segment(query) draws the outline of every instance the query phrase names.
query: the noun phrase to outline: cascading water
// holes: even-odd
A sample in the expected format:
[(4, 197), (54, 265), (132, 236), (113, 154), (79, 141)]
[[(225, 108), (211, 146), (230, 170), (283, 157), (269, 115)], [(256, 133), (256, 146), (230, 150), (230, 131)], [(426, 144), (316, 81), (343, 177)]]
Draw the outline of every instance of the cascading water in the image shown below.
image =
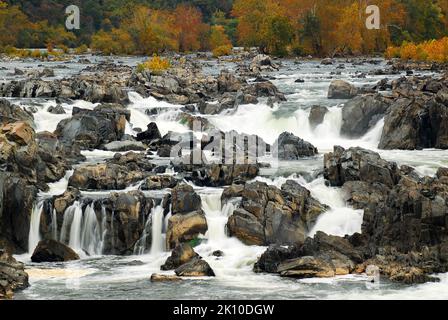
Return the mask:
[(151, 248), (150, 253), (154, 255), (161, 253), (165, 250), (163, 231), (164, 215), (164, 210), (162, 206), (163, 205), (159, 205), (154, 208), (151, 213), (152, 219), (152, 237)]
[(28, 253), (32, 253), (37, 246), (39, 242), (41, 239), (40, 228), (40, 224), (43, 207), (43, 201), (39, 201), (38, 203), (34, 205), (31, 216), (30, 225), (29, 237), (28, 242)]
[(207, 221), (208, 229), (206, 236), (209, 241), (220, 241), (226, 237), (225, 232), (225, 225), (227, 221), (227, 217), (222, 213), (221, 202), (221, 194), (220, 193), (216, 194), (212, 194), (202, 195), (202, 208), (205, 212)]
[(104, 238), (106, 234), (106, 230), (105, 226), (106, 220), (105, 210), (102, 208), (102, 214), (101, 221), (98, 220), (93, 204), (88, 205), (83, 213), (82, 204), (78, 201), (65, 210), (63, 223), (61, 229), (60, 241), (70, 246), (71, 248), (80, 253), (86, 253), (89, 255), (100, 255), (102, 252), (104, 244)]

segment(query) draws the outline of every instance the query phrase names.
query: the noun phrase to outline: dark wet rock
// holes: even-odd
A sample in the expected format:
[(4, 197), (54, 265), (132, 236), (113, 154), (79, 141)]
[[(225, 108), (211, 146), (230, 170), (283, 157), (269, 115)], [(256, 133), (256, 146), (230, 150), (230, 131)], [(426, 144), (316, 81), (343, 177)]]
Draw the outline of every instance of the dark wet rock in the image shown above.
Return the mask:
[(309, 118), (309, 120), (311, 127), (315, 128), (316, 127), (323, 123), (325, 116), (328, 112), (328, 110), (326, 107), (318, 106), (313, 106), (310, 111)]
[(101, 105), (92, 110), (87, 110), (76, 108), (73, 109), (73, 116), (68, 119), (62, 120), (58, 125), (55, 133), (61, 141), (69, 145), (76, 143), (85, 148), (97, 148), (103, 144), (119, 140), (123, 137), (126, 124), (126, 120), (130, 120), (130, 111), (119, 105)]
[(356, 97), (345, 103), (342, 109), (342, 121), (341, 134), (353, 138), (358, 138), (363, 136), (377, 124), (384, 116), (390, 105), (390, 101), (377, 94), (375, 95), (364, 95)]
[(0, 243), (5, 243), (15, 253), (20, 254), (28, 251), (28, 239), (30, 224), (30, 219), (37, 193), (37, 187), (30, 184), (26, 179), (17, 177), (15, 174), (10, 173), (0, 172)]
[(240, 184), (253, 179), (258, 176), (259, 170), (259, 166), (256, 164), (236, 164), (232, 165), (218, 164), (212, 164), (202, 167), (194, 168), (191, 177), (187, 177), (187, 179), (191, 179), (196, 185), (200, 186), (219, 187), (234, 184), (232, 183)]
[(172, 214), (183, 214), (202, 209), (201, 208), (201, 198), (194, 190), (190, 185), (182, 184), (176, 186), (172, 191)]
[(192, 259), (189, 263), (184, 264), (175, 270), (175, 272), (177, 276), (186, 277), (214, 277), (215, 275), (214, 271), (212, 269), (208, 263), (204, 260), (199, 258), (194, 258), (196, 259)]
[(15, 291), (22, 290), (29, 286), (28, 275), (25, 271), (24, 264), (16, 261), (6, 250), (0, 248), (0, 300), (8, 299), (12, 299)]
[(4, 99), (0, 99), (0, 124), (4, 124), (12, 122), (22, 121), (31, 124), (33, 123), (33, 116), (25, 111), (17, 105), (11, 104), (8, 100)]
[(180, 214), (175, 214), (168, 219), (168, 224), (166, 238), (166, 247), (169, 249), (173, 248), (179, 244), (184, 242), (188, 242), (196, 239), (201, 234), (205, 234), (208, 228), (207, 223), (204, 212), (201, 210)]
[(321, 204), (311, 196), (309, 191), (290, 179), (283, 185), (281, 190), (273, 186), (258, 182), (246, 184), (242, 195), (242, 201), (240, 207), (234, 211), (227, 224), (229, 235), (234, 236), (249, 245), (289, 244), (300, 243), (304, 241), (308, 232), (315, 223), (318, 217), (326, 210), (325, 206)]
[(345, 275), (355, 271), (356, 264), (365, 260), (362, 251), (352, 245), (348, 239), (335, 236), (331, 236), (321, 232), (317, 232), (314, 238), (307, 238), (303, 244), (297, 244), (287, 247), (275, 245), (270, 246), (263, 254), (254, 266), (254, 271), (259, 272), (278, 273), (282, 276), (289, 277), (303, 278), (314, 277), (332, 277), (336, 275)]
[(137, 244), (143, 245), (147, 248), (151, 248), (151, 236), (147, 237), (141, 244), (141, 239), (145, 226), (145, 222), (149, 217), (154, 206), (154, 200), (149, 198), (139, 191), (133, 191), (124, 193), (113, 193), (107, 198), (98, 200), (95, 205), (96, 210), (98, 209), (97, 217), (101, 217), (102, 211), (105, 210), (106, 218), (106, 232), (105, 242), (103, 245), (103, 254), (127, 255), (135, 253), (134, 249)]
[(304, 157), (310, 157), (318, 154), (318, 149), (310, 143), (298, 137), (293, 135), (292, 133), (284, 132), (279, 137), (275, 143), (273, 147), (274, 151), (280, 160), (297, 160)]
[(190, 262), (190, 261), (195, 258), (199, 256), (193, 249), (189, 243), (183, 243), (176, 246), (173, 250), (170, 257), (168, 257), (165, 263), (161, 266), (161, 270), (174, 270), (186, 263)]
[(61, 195), (53, 197), (53, 206), (52, 206), (56, 212), (57, 215), (63, 215), (66, 209), (72, 205), (73, 203), (81, 198), (81, 194), (79, 190), (71, 187), (68, 187), (66, 191)]
[(224, 252), (220, 250), (217, 250), (213, 252), (212, 255), (213, 256), (219, 258), (224, 256)]
[(136, 140), (138, 141), (142, 141), (148, 144), (155, 140), (159, 139), (163, 138), (162, 137), (156, 123), (152, 122), (147, 126), (147, 130), (138, 134)]
[(55, 114), (66, 114), (66, 112), (63, 107), (59, 104), (55, 106), (51, 106), (46, 110), (50, 113)]
[(331, 186), (342, 186), (345, 182), (352, 181), (363, 181), (371, 183), (378, 182), (390, 187), (396, 184), (399, 177), (399, 170), (396, 164), (388, 162), (382, 159), (379, 154), (372, 151), (360, 148), (352, 148), (345, 150), (344, 148), (335, 146), (333, 152), (324, 155), (324, 176), (329, 182)]
[(448, 149), (448, 107), (442, 104), (437, 102), (434, 98), (428, 99), (422, 96), (411, 99), (407, 98), (397, 100), (390, 108), (390, 112), (387, 114), (379, 148), (384, 149), (401, 149), (410, 150), (428, 148)]
[(354, 97), (358, 94), (358, 89), (353, 85), (345, 81), (341, 80), (333, 80), (330, 85), (328, 93), (328, 98), (331, 99), (350, 99)]
[(36, 263), (49, 262), (63, 262), (75, 260), (79, 260), (80, 258), (77, 253), (67, 246), (61, 243), (54, 240), (44, 240), (40, 241), (33, 253), (31, 260)]

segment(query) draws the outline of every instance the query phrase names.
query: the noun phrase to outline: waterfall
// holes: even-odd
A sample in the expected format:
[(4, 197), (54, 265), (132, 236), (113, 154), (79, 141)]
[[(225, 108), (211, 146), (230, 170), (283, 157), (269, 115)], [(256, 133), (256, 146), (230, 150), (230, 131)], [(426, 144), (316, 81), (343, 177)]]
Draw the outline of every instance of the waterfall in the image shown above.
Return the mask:
[(356, 210), (347, 206), (345, 199), (344, 201), (343, 193), (340, 189), (326, 186), (324, 178), (320, 178), (310, 183), (303, 185), (311, 191), (311, 195), (322, 203), (327, 205), (331, 208), (321, 215), (307, 236), (313, 237), (317, 231), (322, 231), (330, 235), (340, 236), (351, 235), (357, 232), (361, 233), (361, 228), (364, 210)]
[(34, 205), (31, 216), (29, 235), (28, 244), (28, 251), (29, 253), (33, 253), (34, 249), (36, 248), (38, 244), (41, 239), (40, 228), (40, 223), (43, 207), (43, 201), (39, 201), (38, 203)]
[(52, 215), (51, 229), (52, 231), (52, 239), (56, 240), (58, 239), (57, 235), (58, 231), (57, 216), (56, 210), (54, 209), (53, 208)]
[(102, 242), (103, 234), (101, 229), (102, 227), (99, 223), (94, 209), (94, 205), (92, 204), (86, 207), (86, 209), (84, 213), (82, 226), (81, 237), (81, 241), (82, 249), (90, 254), (101, 254)]
[(81, 203), (77, 201), (65, 211), (63, 224), (61, 228), (60, 242), (67, 244), (76, 251), (82, 251), (90, 255), (101, 255), (104, 245), (104, 240), (106, 233), (106, 215), (105, 210), (103, 207), (101, 221), (98, 220), (93, 203), (87, 206), (83, 212)]
[(71, 225), (70, 230), (69, 246), (74, 250), (78, 250), (82, 248), (81, 241), (81, 234), (82, 230), (81, 228), (82, 224), (83, 214), (81, 205), (78, 204), (73, 212), (73, 216)]
[(209, 242), (213, 241), (217, 242), (221, 241), (226, 238), (225, 230), (225, 226), (228, 218), (225, 212), (221, 206), (221, 193), (213, 193), (209, 194), (201, 195), (202, 203), (202, 208), (206, 216), (207, 221), (208, 229), (206, 236)]
[(152, 238), (151, 249), (150, 253), (155, 254), (163, 252), (165, 249), (163, 232), (164, 212), (162, 205), (154, 207), (151, 214), (152, 218)]
[(165, 251), (165, 235), (163, 234), (164, 228), (164, 210), (161, 204), (152, 209), (151, 213), (148, 217), (141, 237), (137, 242), (134, 248), (134, 255), (143, 255), (147, 250), (146, 246), (148, 237), (151, 236), (151, 243), (150, 254), (156, 254), (161, 253)]

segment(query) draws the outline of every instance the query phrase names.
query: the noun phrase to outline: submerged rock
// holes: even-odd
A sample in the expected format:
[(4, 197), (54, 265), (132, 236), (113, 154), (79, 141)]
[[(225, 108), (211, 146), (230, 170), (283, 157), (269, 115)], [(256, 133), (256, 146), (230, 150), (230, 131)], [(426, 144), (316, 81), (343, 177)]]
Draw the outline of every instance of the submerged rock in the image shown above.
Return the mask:
[(189, 262), (185, 264), (184, 264), (176, 269), (175, 272), (177, 276), (186, 277), (214, 277), (215, 273), (214, 272), (210, 266), (206, 261), (199, 258), (194, 258)]
[(61, 243), (54, 240), (44, 240), (40, 241), (33, 253), (31, 260), (36, 263), (49, 262), (63, 262), (75, 260), (79, 260), (80, 258), (78, 254), (69, 247)]
[(168, 275), (156, 274), (152, 274), (150, 280), (152, 282), (177, 282), (182, 281), (182, 278), (179, 277), (174, 275)]

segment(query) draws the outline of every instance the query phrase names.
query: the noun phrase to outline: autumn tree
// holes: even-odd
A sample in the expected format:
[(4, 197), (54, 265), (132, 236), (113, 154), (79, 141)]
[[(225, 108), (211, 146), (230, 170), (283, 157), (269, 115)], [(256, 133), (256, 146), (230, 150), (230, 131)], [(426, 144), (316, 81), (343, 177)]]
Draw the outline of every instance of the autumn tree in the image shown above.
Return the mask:
[(19, 40), (19, 36), (24, 30), (32, 28), (32, 25), (25, 14), (16, 6), (9, 6), (5, 1), (0, 1), (0, 47), (8, 46), (16, 46)]
[(174, 19), (175, 23), (174, 28), (178, 29), (178, 44), (179, 50), (183, 52), (194, 51), (201, 49), (201, 37), (202, 33), (206, 27), (202, 20), (202, 15), (199, 9), (193, 7), (185, 4), (182, 4), (177, 6), (174, 12)]

